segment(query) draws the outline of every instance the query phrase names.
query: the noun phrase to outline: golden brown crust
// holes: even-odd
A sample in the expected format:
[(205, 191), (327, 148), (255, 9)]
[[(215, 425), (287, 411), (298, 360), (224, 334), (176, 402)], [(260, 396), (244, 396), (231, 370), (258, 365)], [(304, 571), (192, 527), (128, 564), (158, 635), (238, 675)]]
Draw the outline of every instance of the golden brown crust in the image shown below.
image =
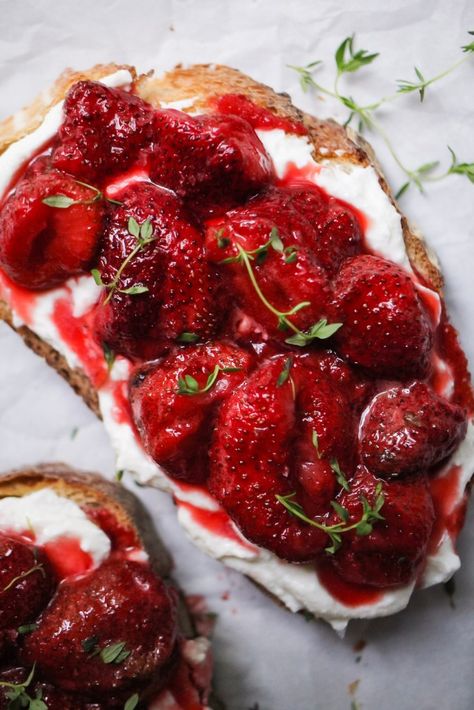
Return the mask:
[(71, 368), (63, 356), (26, 326), (13, 326), (12, 314), (6, 303), (0, 300), (0, 319), (6, 322), (23, 340), (28, 347), (41, 357), (65, 379), (72, 388), (84, 401), (99, 419), (101, 417), (97, 392), (89, 379), (82, 370), (75, 368)]
[[(187, 105), (186, 110), (207, 111), (215, 97), (227, 93), (242, 93), (257, 104), (270, 110), (279, 116), (304, 123), (307, 128), (314, 147), (315, 160), (328, 159), (350, 162), (364, 166), (372, 164), (378, 172), (381, 186), (397, 208), (395, 200), (370, 145), (351, 129), (346, 129), (332, 120), (320, 120), (301, 111), (293, 106), (288, 94), (278, 94), (268, 87), (232, 68), (220, 65), (194, 65), (188, 68), (178, 65), (175, 69), (157, 78), (152, 72), (137, 78), (134, 85), (138, 94), (154, 105), (196, 97), (192, 105)], [(97, 79), (121, 68), (128, 68), (135, 77), (135, 69), (122, 65), (109, 64), (96, 66), (86, 72), (74, 72), (68, 70), (62, 74), (47, 95), (41, 95), (26, 109), (21, 112), (22, 128), (17, 128), (18, 119), (13, 117), (0, 123), (0, 153), (12, 142), (36, 128), (51, 105), (64, 98), (69, 87), (76, 81), (87, 78)], [(69, 368), (64, 358), (27, 328), (14, 326), (8, 307), (0, 302), (0, 318), (6, 321), (24, 339), (25, 343), (50, 364), (62, 375), (95, 413), (100, 417), (97, 394), (86, 375), (79, 370)], [(410, 227), (406, 219), (402, 214), (402, 224), (407, 252), (414, 268), (431, 287), (442, 293), (443, 279), (439, 270), (429, 257), (427, 248), (421, 236)]]

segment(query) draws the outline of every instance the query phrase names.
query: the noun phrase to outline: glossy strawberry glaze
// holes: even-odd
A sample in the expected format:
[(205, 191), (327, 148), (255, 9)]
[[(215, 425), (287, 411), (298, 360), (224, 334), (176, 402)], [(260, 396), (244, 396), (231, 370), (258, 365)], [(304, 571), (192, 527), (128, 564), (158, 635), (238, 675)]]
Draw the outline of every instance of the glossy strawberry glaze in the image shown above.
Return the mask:
[(237, 533), (227, 513), (221, 509), (212, 511), (197, 507), (189, 502), (183, 501), (178, 502), (179, 507), (189, 512), (195, 522), (200, 526), (205, 528), (213, 534), (222, 537), (235, 541), (248, 550), (254, 551), (256, 548)]
[(90, 555), (82, 550), (77, 539), (64, 537), (45, 544), (43, 548), (55, 572), (58, 579), (62, 580), (86, 572), (93, 567), (93, 561)]
[(299, 121), (294, 121), (276, 115), (266, 109), (256, 105), (244, 95), (240, 94), (228, 94), (220, 97), (214, 102), (215, 107), (219, 113), (237, 115), (244, 119), (255, 129), (280, 129), (288, 133), (292, 133), (298, 135), (306, 135), (308, 132), (305, 126)]
[[(95, 308), (79, 318), (73, 316), (71, 298), (67, 295), (55, 303), (52, 319), (61, 338), (75, 355), (95, 386), (111, 395), (115, 404), (113, 415), (118, 424), (128, 424), (139, 438), (131, 419), (127, 393), (127, 378), (110, 380), (102, 352), (90, 334)], [(470, 414), (474, 411), (474, 403), (465, 356), (459, 346), (456, 333), (439, 309), (439, 299), (420, 277), (411, 275), (434, 325), (442, 319), (438, 332), (438, 340), (433, 356), (432, 388), (440, 394), (445, 394), (449, 383), (454, 382), (453, 400), (466, 408)], [(435, 552), (446, 529), (454, 540), (461, 526), (464, 503), (453, 510), (447, 501), (453, 501), (457, 492), (457, 475), (455, 471), (441, 478), (432, 478), (430, 483), (436, 510), (437, 518), (430, 546), (430, 552)], [(279, 128), (289, 133), (306, 134), (306, 129), (299, 123), (282, 119), (254, 105), (243, 96), (234, 95), (220, 98), (215, 108), (222, 113), (239, 112), (253, 127), (261, 130)], [(318, 566), (317, 574), (322, 585), (337, 599), (350, 608), (377, 602), (382, 593), (361, 585), (353, 585), (343, 580), (326, 563)], [(228, 515), (223, 511), (210, 511), (188, 501), (180, 500), (179, 491), (186, 492), (187, 485), (174, 480), (176, 500), (193, 518), (196, 523), (213, 534), (231, 539), (247, 549), (256, 549), (235, 533)], [(4, 293), (13, 309), (27, 325), (39, 296), (15, 285), (1, 273)], [(124, 185), (149, 179), (147, 170), (141, 165), (100, 185), (109, 198), (119, 194)], [(319, 168), (311, 163), (301, 169), (291, 163), (278, 184), (282, 186), (309, 185)], [(368, 227), (367, 216), (350, 205), (337, 200), (354, 215), (363, 233)], [(268, 355), (268, 346), (260, 344), (260, 354)]]
[(435, 552), (441, 542), (443, 535), (447, 532), (453, 541), (455, 541), (463, 525), (466, 510), (467, 500), (467, 492), (460, 498), (460, 482), (461, 471), (458, 465), (453, 465), (447, 470), (431, 480), (431, 492), (436, 513), (436, 519), (430, 542), (430, 552)]
[(91, 326), (91, 313), (80, 317), (74, 317), (70, 298), (65, 297), (56, 301), (52, 315), (52, 319), (62, 339), (78, 358), (93, 385), (98, 389), (104, 383), (107, 377), (107, 368), (104, 362), (103, 350), (88, 336)]

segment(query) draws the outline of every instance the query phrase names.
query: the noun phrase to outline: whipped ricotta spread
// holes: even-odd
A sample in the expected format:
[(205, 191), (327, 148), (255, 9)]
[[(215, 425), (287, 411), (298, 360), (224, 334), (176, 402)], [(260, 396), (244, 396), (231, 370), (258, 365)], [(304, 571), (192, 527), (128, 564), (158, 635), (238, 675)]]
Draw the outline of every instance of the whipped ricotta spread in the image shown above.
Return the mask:
[[(109, 381), (98, 390), (101, 413), (117, 457), (117, 468), (131, 471), (138, 482), (158, 487), (172, 493), (177, 503), (179, 521), (192, 541), (209, 555), (244, 573), (267, 589), (293, 611), (305, 609), (326, 620), (341, 633), (351, 618), (368, 618), (392, 614), (406, 607), (414, 588), (414, 584), (382, 592), (377, 600), (357, 606), (347, 606), (333, 597), (320, 582), (312, 565), (294, 565), (278, 558), (270, 552), (249, 543), (231, 522), (229, 527), (236, 534), (225, 536), (214, 532), (193, 515), (193, 509), (215, 513), (221, 511), (219, 504), (202, 488), (184, 487), (169, 477), (146, 453), (138, 441), (130, 424), (116, 416), (113, 385), (127, 380), (132, 365), (122, 357), (118, 357), (113, 367)], [(324, 158), (317, 163), (312, 154), (312, 145), (306, 137), (287, 133), (281, 129), (260, 130), (256, 131), (274, 162), (277, 174), (282, 177), (290, 165), (305, 170), (305, 175), (330, 194), (349, 203), (362, 212), (366, 219), (366, 242), (369, 249), (403, 267), (418, 286), (428, 292), (432, 303), (439, 303), (438, 293), (419, 285), (409, 262), (406, 252), (400, 215), (380, 185), (376, 171), (370, 166), (364, 167)], [(100, 292), (90, 276), (71, 279), (62, 287), (37, 295), (25, 321), (14, 312), (15, 325), (25, 324), (64, 356), (71, 367), (81, 366), (80, 360), (64, 341), (50, 317), (56, 302), (67, 294), (72, 300), (73, 314), (80, 316), (97, 301)], [(0, 188), (6, 186), (19, 165), (59, 129), (61, 121), (61, 104), (51, 109), (38, 129), (11, 146), (0, 158)], [(446, 581), (459, 568), (460, 562), (451, 539), (446, 532), (435, 554), (428, 555), (422, 586), (429, 586)], [(446, 475), (453, 463), (460, 467), (457, 495), (452, 503), (454, 509), (463, 499), (465, 488), (474, 470), (474, 424), (470, 422), (465, 440), (446, 465)], [(120, 71), (100, 81), (112, 87), (130, 82), (129, 72)], [(194, 103), (191, 98), (175, 108), (184, 108)], [(3, 297), (9, 301), (8, 286), (3, 287)]]
[(44, 488), (27, 495), (20, 497), (7, 497), (0, 500), (0, 528), (5, 531), (21, 534), (28, 532), (34, 535), (35, 542), (40, 546), (65, 538), (72, 538), (77, 540), (82, 551), (90, 556), (95, 567), (100, 565), (109, 555), (111, 550), (111, 541), (102, 529), (90, 520), (79, 506), (73, 500), (60, 496), (50, 488)]

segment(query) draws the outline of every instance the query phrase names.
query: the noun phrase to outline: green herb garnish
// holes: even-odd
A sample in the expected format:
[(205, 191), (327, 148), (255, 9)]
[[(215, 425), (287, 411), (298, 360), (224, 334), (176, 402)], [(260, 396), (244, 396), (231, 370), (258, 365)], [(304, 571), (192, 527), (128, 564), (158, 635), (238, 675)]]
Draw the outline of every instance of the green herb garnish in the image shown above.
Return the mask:
[[(414, 67), (415, 76), (414, 80), (398, 79), (396, 92), (366, 104), (359, 103), (353, 96), (342, 93), (339, 88), (340, 80), (343, 75), (353, 73), (370, 64), (378, 57), (378, 53), (370, 53), (364, 49), (355, 51), (354, 47), (355, 35), (344, 39), (335, 52), (336, 73), (332, 89), (322, 85), (314, 76), (323, 63), (320, 59), (303, 66), (287, 65), (298, 73), (303, 91), (313, 89), (336, 100), (348, 109), (349, 113), (344, 125), (347, 126), (357, 119), (360, 133), (365, 129), (378, 132), (398, 166), (408, 179), (402, 184), (395, 197), (400, 198), (413, 185), (423, 193), (425, 183), (439, 181), (451, 174), (465, 175), (474, 184), (474, 163), (458, 163), (454, 155), (452, 165), (442, 173), (433, 173), (439, 166), (439, 161), (430, 161), (417, 168), (409, 168), (402, 162), (389, 138), (374, 116), (375, 112), (382, 106), (410, 93), (417, 92), (422, 103), (425, 98), (427, 88), (450, 74), (462, 64), (470, 59), (470, 55), (474, 52), (474, 41), (460, 47), (466, 55), (439, 74), (427, 78), (418, 66)], [(474, 31), (470, 31), (469, 35), (474, 35)]]
[(331, 468), (336, 476), (337, 483), (345, 490), (349, 492), (350, 488), (349, 484), (336, 459), (332, 459), (330, 463)]
[(277, 387), (281, 387), (289, 378), (290, 374), (290, 370), (293, 363), (292, 357), (288, 357), (285, 361), (283, 368), (278, 377), (277, 382)]
[(115, 362), (116, 356), (115, 352), (104, 342), (102, 346), (103, 350), (104, 358), (106, 363), (108, 372), (110, 373), (112, 369)]
[(37, 629), (39, 624), (35, 623), (29, 623), (31, 624), (27, 624), (19, 626), (17, 630), (19, 635), (25, 635), (31, 633)]
[(130, 656), (131, 652), (127, 650), (125, 646), (125, 642), (116, 642), (118, 643), (111, 644), (105, 647), (101, 650), (99, 655), (101, 660), (106, 664), (110, 664), (112, 663), (117, 665), (121, 663), (125, 660)]
[(184, 332), (179, 335), (176, 342), (185, 343), (193, 343), (197, 342), (200, 338), (201, 337), (197, 334), (192, 332)]
[(36, 572), (40, 572), (44, 578), (46, 576), (43, 563), (38, 563), (29, 569), (16, 576), (0, 591), (0, 594), (3, 594), (16, 585), (16, 584), (32, 574)]
[(5, 694), (9, 702), (8, 706), (9, 710), (18, 710), (22, 708), (26, 708), (30, 710), (48, 710), (48, 707), (42, 699), (42, 692), (41, 688), (36, 691), (34, 699), (31, 697), (26, 690), (31, 683), (34, 676), (36, 664), (34, 664), (26, 680), (22, 683), (12, 683), (5, 681), (0, 681), (0, 687), (6, 688)]
[(153, 233), (153, 229), (150, 217), (140, 224), (131, 216), (128, 221), (128, 231), (136, 240), (136, 245), (124, 260), (117, 271), (113, 279), (110, 283), (104, 283), (99, 269), (92, 269), (91, 273), (97, 285), (101, 286), (108, 290), (109, 292), (104, 302), (104, 305), (108, 303), (115, 291), (129, 295), (136, 295), (148, 292), (148, 287), (142, 284), (138, 283), (124, 289), (119, 288), (118, 284), (123, 273), (126, 268), (136, 255), (149, 244), (155, 240)]
[(139, 700), (139, 695), (136, 693), (134, 694), (128, 698), (124, 706), (124, 710), (135, 710), (138, 704)]
[(200, 388), (197, 380), (192, 376), (187, 374), (178, 378), (178, 383), (177, 394), (184, 395), (194, 395), (203, 394), (209, 391), (213, 387), (217, 380), (220, 372), (227, 373), (239, 371), (243, 368), (235, 367), (221, 367), (220, 365), (216, 365), (211, 373), (208, 374), (205, 386)]
[(235, 256), (226, 258), (220, 262), (221, 264), (240, 263), (244, 265), (252, 285), (259, 298), (267, 309), (276, 316), (279, 330), (293, 330), (294, 335), (285, 340), (286, 343), (303, 347), (316, 339), (327, 339), (340, 328), (343, 323), (328, 324), (325, 318), (312, 325), (305, 333), (297, 328), (289, 318), (302, 309), (311, 305), (310, 301), (304, 301), (297, 304), (289, 310), (285, 312), (280, 311), (273, 306), (264, 295), (257, 281), (252, 265), (252, 261), (260, 265), (271, 247), (283, 255), (284, 247), (276, 227), (272, 227), (268, 241), (263, 245), (255, 250), (247, 251), (239, 243), (235, 245), (239, 254)]
[(384, 519), (380, 512), (384, 504), (384, 496), (382, 490), (382, 483), (376, 485), (375, 494), (375, 502), (373, 506), (368, 502), (364, 495), (360, 497), (363, 509), (361, 518), (356, 523), (348, 524), (349, 516), (349, 511), (335, 501), (331, 501), (331, 505), (342, 522), (331, 525), (327, 525), (310, 518), (305, 514), (302, 506), (294, 500), (296, 493), (292, 493), (286, 496), (276, 495), (276, 499), (294, 516), (326, 533), (329, 536), (331, 543), (325, 550), (328, 554), (333, 554), (338, 550), (342, 543), (342, 535), (347, 532), (354, 530), (358, 536), (365, 536), (371, 533), (375, 522)]
[(95, 203), (96, 201), (104, 199), (111, 203), (119, 205), (123, 203), (107, 197), (97, 188), (89, 184), (76, 179), (74, 181), (78, 184), (90, 190), (94, 193), (90, 199), (86, 200), (76, 200), (64, 194), (57, 194), (48, 196), (42, 199), (42, 203), (50, 207), (62, 209), (66, 209), (74, 205), (89, 205)]

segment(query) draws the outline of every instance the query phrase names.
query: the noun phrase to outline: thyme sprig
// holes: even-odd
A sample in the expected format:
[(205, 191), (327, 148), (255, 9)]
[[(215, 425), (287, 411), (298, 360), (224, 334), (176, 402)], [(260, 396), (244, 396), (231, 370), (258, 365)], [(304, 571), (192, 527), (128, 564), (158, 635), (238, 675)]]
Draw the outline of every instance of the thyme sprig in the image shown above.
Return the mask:
[(243, 368), (235, 367), (221, 367), (220, 365), (216, 365), (211, 373), (209, 373), (204, 387), (200, 388), (197, 380), (192, 376), (188, 374), (178, 378), (178, 386), (176, 392), (180, 395), (184, 395), (193, 396), (206, 393), (215, 385), (220, 373), (228, 373), (240, 371)]
[(46, 576), (43, 563), (37, 563), (27, 570), (14, 577), (0, 592), (1, 595), (6, 592), (13, 587), (19, 582), (36, 572), (40, 572), (44, 578)]
[[(332, 89), (324, 86), (316, 79), (315, 74), (322, 66), (322, 60), (316, 60), (304, 66), (287, 65), (298, 73), (302, 90), (306, 92), (312, 88), (336, 100), (348, 109), (349, 113), (344, 125), (349, 126), (354, 120), (358, 120), (358, 129), (361, 133), (365, 129), (378, 133), (398, 166), (407, 178), (395, 197), (400, 198), (413, 184), (420, 192), (424, 192), (424, 183), (441, 180), (452, 174), (466, 175), (470, 181), (474, 182), (474, 163), (458, 163), (456, 159), (446, 171), (437, 174), (433, 172), (440, 166), (440, 161), (431, 161), (416, 168), (407, 167), (399, 157), (390, 139), (376, 119), (374, 114), (381, 106), (394, 101), (407, 94), (418, 92), (421, 103), (424, 101), (428, 87), (448, 76), (469, 59), (474, 50), (474, 41), (461, 47), (462, 51), (466, 55), (438, 74), (427, 78), (418, 66), (414, 66), (415, 80), (397, 79), (397, 91), (367, 104), (360, 103), (352, 96), (341, 93), (339, 88), (341, 76), (352, 73), (370, 64), (378, 57), (378, 53), (369, 54), (367, 50), (354, 50), (355, 35), (344, 39), (337, 49), (334, 56), (336, 68), (335, 78)], [(470, 31), (469, 35), (474, 35), (474, 31)]]
[(108, 290), (108, 294), (104, 302), (104, 305), (108, 303), (115, 291), (129, 295), (136, 295), (148, 292), (148, 287), (140, 283), (134, 284), (127, 288), (123, 289), (118, 286), (120, 280), (123, 273), (129, 264), (140, 251), (155, 240), (153, 227), (151, 223), (151, 219), (147, 218), (144, 222), (140, 224), (131, 216), (128, 221), (128, 231), (136, 239), (136, 245), (123, 261), (116, 272), (114, 277), (110, 283), (105, 283), (99, 270), (97, 268), (90, 270), (96, 284)]
[(111, 198), (106, 197), (103, 192), (94, 186), (76, 179), (74, 181), (78, 184), (90, 190), (95, 194), (89, 199), (76, 200), (64, 194), (60, 193), (48, 196), (42, 199), (43, 204), (53, 208), (66, 209), (75, 205), (90, 205), (100, 200), (105, 200), (111, 203), (119, 205), (123, 203)]
[(289, 513), (310, 525), (324, 532), (329, 536), (331, 544), (326, 547), (325, 551), (329, 554), (334, 554), (340, 547), (342, 543), (342, 535), (353, 530), (359, 536), (366, 536), (372, 533), (374, 522), (385, 519), (381, 513), (385, 500), (382, 490), (382, 484), (378, 483), (375, 489), (375, 500), (372, 506), (365, 496), (361, 495), (360, 500), (362, 504), (362, 514), (359, 520), (353, 523), (349, 523), (350, 514), (348, 510), (335, 501), (331, 501), (331, 505), (342, 522), (331, 525), (327, 525), (311, 518), (306, 515), (302, 506), (294, 500), (296, 493), (294, 492), (285, 496), (276, 495), (276, 499), (287, 509)]
[(112, 664), (119, 665), (131, 655), (131, 651), (126, 648), (126, 643), (121, 641), (107, 645), (103, 647), (100, 646), (98, 637), (94, 635), (85, 639), (81, 642), (82, 648), (89, 658), (92, 658), (96, 656), (105, 664)]
[(42, 699), (42, 688), (37, 690), (34, 698), (28, 694), (27, 689), (30, 685), (34, 677), (36, 664), (34, 664), (28, 676), (24, 682), (20, 683), (15, 683), (4, 681), (0, 681), (0, 687), (5, 688), (5, 694), (9, 702), (8, 706), (9, 710), (18, 710), (25, 708), (32, 710), (48, 710), (48, 707)]
[[(321, 319), (306, 331), (302, 331), (289, 319), (302, 309), (311, 305), (311, 301), (303, 301), (297, 304), (287, 311), (281, 311), (271, 304), (262, 291), (255, 274), (252, 263), (262, 264), (271, 248), (283, 255), (286, 253), (277, 228), (273, 227), (267, 242), (255, 250), (246, 250), (238, 243), (234, 243), (239, 254), (221, 260), (219, 264), (239, 263), (244, 265), (251, 283), (257, 295), (266, 308), (276, 317), (279, 330), (292, 330), (294, 335), (284, 341), (289, 344), (304, 347), (316, 339), (326, 339), (330, 337), (341, 327), (343, 323), (328, 324), (327, 319)], [(224, 247), (230, 242), (220, 233), (217, 238), (225, 241)], [(286, 263), (292, 263), (287, 261), (288, 256), (285, 257)]]

